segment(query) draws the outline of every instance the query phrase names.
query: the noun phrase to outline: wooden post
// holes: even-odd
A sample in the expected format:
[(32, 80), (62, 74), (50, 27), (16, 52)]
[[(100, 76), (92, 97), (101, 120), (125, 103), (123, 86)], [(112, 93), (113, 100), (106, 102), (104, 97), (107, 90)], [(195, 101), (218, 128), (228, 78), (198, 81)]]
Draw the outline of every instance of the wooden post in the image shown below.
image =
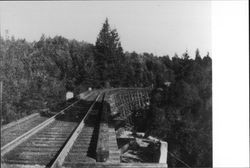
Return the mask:
[(160, 150), (160, 154), (159, 163), (167, 163), (167, 156), (168, 150), (168, 146), (167, 142), (161, 141), (159, 142), (161, 143)]

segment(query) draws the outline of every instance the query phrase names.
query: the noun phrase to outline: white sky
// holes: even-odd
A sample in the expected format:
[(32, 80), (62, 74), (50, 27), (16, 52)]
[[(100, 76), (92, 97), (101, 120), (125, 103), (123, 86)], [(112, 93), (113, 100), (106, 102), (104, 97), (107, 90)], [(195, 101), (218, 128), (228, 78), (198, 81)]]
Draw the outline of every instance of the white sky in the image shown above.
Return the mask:
[(72, 2), (56, 1), (52, 2), (40, 1), (37, 2), (0, 2), (0, 13), (1, 33), (4, 37), (5, 30), (9, 29), (9, 36), (13, 35), (17, 38), (24, 38), (29, 41), (39, 40), (43, 32), (47, 36), (61, 35), (67, 38), (72, 39), (83, 40), (94, 44), (98, 34), (106, 17), (108, 17), (110, 24), (112, 28), (117, 28), (124, 51), (135, 51), (140, 53), (145, 52), (153, 53), (159, 55), (168, 55), (173, 56), (175, 52), (180, 55), (187, 49), (192, 57), (197, 47), (200, 49), (202, 55), (206, 55), (207, 51), (211, 52), (211, 1), (155, 1), (121, 1), (117, 2), (113, 1), (76, 1)]

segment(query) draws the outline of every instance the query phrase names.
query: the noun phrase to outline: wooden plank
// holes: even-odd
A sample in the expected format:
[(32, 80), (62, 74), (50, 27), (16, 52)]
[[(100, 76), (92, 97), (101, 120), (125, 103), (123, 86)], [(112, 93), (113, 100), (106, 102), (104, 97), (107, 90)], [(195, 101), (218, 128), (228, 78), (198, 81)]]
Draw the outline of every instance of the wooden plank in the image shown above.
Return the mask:
[(109, 127), (109, 157), (108, 162), (113, 163), (120, 163), (120, 150), (118, 148), (116, 137), (116, 135), (115, 128), (111, 127)]
[(75, 141), (81, 132), (83, 127), (84, 127), (85, 121), (89, 114), (92, 110), (95, 104), (99, 98), (101, 94), (101, 92), (97, 97), (95, 101), (91, 106), (85, 116), (79, 124), (76, 129), (67, 142), (64, 146), (60, 153), (52, 164), (51, 167), (52, 168), (54, 168), (61, 167), (65, 159), (73, 145)]

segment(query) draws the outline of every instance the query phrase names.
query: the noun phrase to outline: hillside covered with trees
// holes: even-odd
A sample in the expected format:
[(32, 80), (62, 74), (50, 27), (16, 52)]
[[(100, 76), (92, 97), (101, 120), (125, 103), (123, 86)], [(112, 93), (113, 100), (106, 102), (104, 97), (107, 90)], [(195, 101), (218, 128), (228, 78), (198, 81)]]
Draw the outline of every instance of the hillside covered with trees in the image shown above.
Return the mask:
[[(13, 38), (9, 39), (0, 38), (0, 78), (3, 82), (3, 102), (1, 119), (2, 125), (22, 117), (45, 108), (52, 108), (58, 103), (64, 101), (66, 91), (72, 91), (76, 94), (84, 91), (89, 87), (96, 88), (119, 87), (154, 87), (151, 97), (151, 107), (144, 118), (146, 125), (137, 127), (142, 127), (147, 134), (156, 136), (167, 141), (169, 145), (169, 151), (192, 167), (212, 167), (212, 61), (210, 55), (201, 56), (198, 49), (193, 60), (187, 52), (180, 56), (176, 54), (173, 56), (159, 56), (148, 53), (127, 52), (123, 50), (117, 30), (110, 27), (107, 19), (103, 25), (98, 36), (95, 44), (91, 44), (84, 41), (70, 40), (60, 36), (50, 37), (42, 36), (39, 41), (29, 42), (24, 39), (17, 39)], [(183, 164), (169, 156), (169, 167), (185, 167)], [(170, 86), (166, 86), (166, 82), (171, 82)]]

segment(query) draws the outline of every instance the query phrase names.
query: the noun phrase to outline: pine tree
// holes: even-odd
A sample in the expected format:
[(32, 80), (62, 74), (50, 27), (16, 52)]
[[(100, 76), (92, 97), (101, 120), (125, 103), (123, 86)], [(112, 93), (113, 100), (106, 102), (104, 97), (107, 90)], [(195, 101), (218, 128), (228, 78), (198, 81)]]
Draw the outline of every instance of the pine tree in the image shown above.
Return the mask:
[(202, 59), (201, 58), (199, 49), (197, 47), (195, 54), (195, 61), (198, 61), (196, 62), (201, 63)]
[(119, 86), (121, 81), (120, 79), (122, 75), (123, 70), (121, 64), (121, 63), (123, 59), (123, 50), (120, 41), (119, 36), (116, 29), (111, 29), (107, 19), (106, 19), (100, 32), (97, 38), (96, 45), (96, 49), (97, 53), (96, 54), (96, 63), (99, 74), (100, 81), (104, 84), (114, 86)]

